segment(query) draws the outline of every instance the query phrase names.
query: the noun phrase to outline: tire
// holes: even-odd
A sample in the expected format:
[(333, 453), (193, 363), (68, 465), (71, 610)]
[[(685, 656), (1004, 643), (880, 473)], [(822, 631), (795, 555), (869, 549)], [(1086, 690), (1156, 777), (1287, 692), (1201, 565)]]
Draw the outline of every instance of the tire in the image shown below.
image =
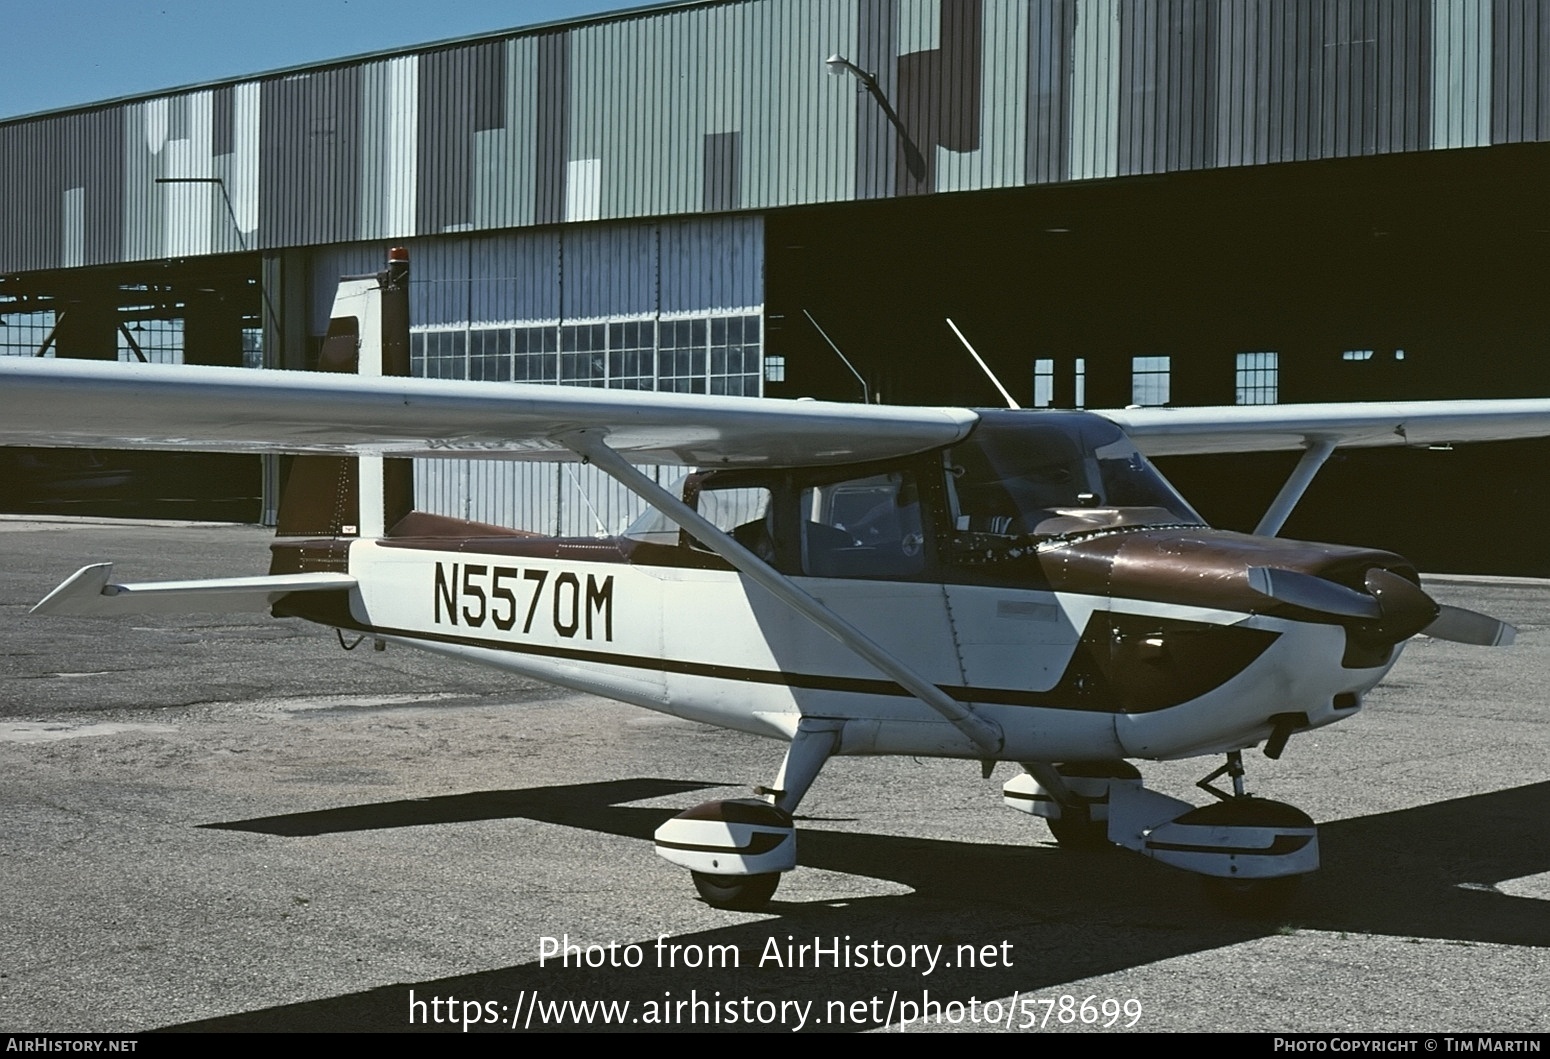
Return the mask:
[(743, 911), (759, 911), (769, 903), (780, 881), (780, 873), (739, 876), (717, 875), (699, 872), (691, 872), (692, 878), (701, 899), (710, 906), (720, 909)]
[(1063, 848), (1077, 850), (1095, 850), (1108, 848), (1112, 845), (1107, 838), (1107, 822), (1092, 820), (1085, 806), (1079, 809), (1063, 809), (1061, 818), (1046, 818), (1045, 822), (1059, 845)]

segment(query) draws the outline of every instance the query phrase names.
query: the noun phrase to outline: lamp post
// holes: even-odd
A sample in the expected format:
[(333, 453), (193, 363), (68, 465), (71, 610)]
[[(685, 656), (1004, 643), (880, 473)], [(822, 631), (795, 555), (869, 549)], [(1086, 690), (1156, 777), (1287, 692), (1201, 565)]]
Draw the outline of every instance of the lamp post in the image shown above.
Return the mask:
[(837, 53), (825, 59), (825, 64), (830, 76), (841, 76), (848, 73), (856, 78), (864, 89), (872, 96), (897, 132), (904, 152), (906, 167), (911, 176), (918, 181), (924, 180), (927, 173), (925, 159), (879, 85), (875, 75), (865, 71), (845, 57)]

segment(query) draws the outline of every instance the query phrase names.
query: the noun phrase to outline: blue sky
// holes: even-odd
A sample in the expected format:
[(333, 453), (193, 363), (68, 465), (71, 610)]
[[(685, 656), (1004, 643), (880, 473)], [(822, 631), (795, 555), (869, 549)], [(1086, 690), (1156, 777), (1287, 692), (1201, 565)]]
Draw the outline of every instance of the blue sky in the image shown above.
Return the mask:
[(8, 117), (364, 53), (641, 6), (646, 0), (255, 0), (0, 0), (0, 25), (4, 25), (5, 43), (0, 45), (0, 119)]

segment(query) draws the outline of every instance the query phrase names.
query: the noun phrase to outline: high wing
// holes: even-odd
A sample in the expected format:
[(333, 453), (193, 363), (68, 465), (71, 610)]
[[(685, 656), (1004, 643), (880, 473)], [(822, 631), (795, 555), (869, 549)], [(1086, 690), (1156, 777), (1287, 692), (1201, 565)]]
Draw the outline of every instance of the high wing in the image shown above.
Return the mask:
[[(557, 460), (577, 458), (563, 439), (585, 429), (603, 435), (609, 448), (632, 462), (702, 466), (801, 466), (846, 464), (905, 455), (953, 443), (970, 432), (979, 417), (962, 408), (882, 406), (548, 386), (205, 367), (0, 358), (0, 443), (48, 447), (124, 448)], [(1421, 446), (1550, 436), (1550, 399), (1116, 409), (1097, 412), (1123, 427), (1142, 451), (1151, 456), (1389, 445)]]
[(452, 456), (550, 460), (577, 458), (559, 439), (585, 429), (602, 434), (610, 448), (632, 462), (696, 466), (743, 465), (803, 466), (852, 463), (904, 455), (952, 443), (966, 435), (978, 419), (972, 411), (948, 408), (910, 408), (585, 388), (205, 367), (0, 358), (0, 443), (31, 446), (414, 456)]
[(1143, 452), (1150, 456), (1305, 449), (1324, 441), (1336, 447), (1423, 446), (1550, 436), (1550, 399), (1418, 401), (1412, 402), (1331, 403), (1217, 407), (1131, 408), (1099, 412), (1121, 426)]

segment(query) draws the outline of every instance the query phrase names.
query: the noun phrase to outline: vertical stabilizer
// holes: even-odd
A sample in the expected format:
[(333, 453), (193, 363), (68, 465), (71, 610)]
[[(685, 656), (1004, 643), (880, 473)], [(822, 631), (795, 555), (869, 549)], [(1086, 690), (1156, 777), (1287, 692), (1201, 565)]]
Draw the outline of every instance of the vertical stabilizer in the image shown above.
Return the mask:
[[(348, 547), (352, 540), (380, 538), (412, 509), (412, 462), (406, 459), (376, 457), (300, 456), (291, 458), (281, 497), (270, 573), (346, 571)], [(386, 270), (371, 276), (342, 278), (337, 291), (327, 334), (320, 349), (317, 370), (375, 376), (409, 376), (408, 258), (405, 249), (393, 248)]]

